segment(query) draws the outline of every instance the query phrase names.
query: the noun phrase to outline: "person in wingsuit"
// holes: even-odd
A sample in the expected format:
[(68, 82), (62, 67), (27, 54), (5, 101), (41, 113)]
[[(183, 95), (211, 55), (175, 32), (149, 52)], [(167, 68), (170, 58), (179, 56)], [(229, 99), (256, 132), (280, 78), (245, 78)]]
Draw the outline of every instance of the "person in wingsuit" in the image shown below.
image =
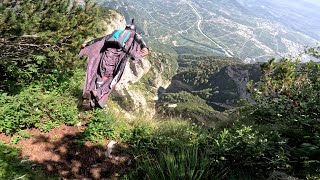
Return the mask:
[(149, 50), (145, 42), (137, 32), (134, 23), (132, 19), (132, 23), (126, 26), (124, 30), (116, 30), (112, 33), (103, 37), (95, 39), (82, 45), (79, 56), (88, 56), (85, 85), (83, 91), (83, 106), (85, 110), (88, 110), (97, 107), (103, 108), (107, 101), (108, 97), (121, 78), (126, 64), (129, 58), (136, 61), (148, 55)]

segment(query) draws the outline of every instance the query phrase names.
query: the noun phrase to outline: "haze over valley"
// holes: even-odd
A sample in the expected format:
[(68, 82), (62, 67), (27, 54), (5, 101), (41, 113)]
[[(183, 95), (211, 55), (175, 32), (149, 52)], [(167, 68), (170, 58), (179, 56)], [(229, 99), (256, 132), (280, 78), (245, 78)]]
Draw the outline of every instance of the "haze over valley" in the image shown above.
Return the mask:
[(292, 3), (288, 1), (277, 2), (273, 0), (266, 1), (248, 0), (204, 0), (200, 1), (192, 0), (165, 1), (161, 0), (101, 0), (97, 2), (107, 6), (113, 7), (125, 15), (127, 19), (135, 18), (140, 28), (139, 30), (148, 40), (152, 44), (164, 44), (173, 49), (179, 54), (212, 55), (225, 56), (239, 58), (245, 62), (250, 63), (260, 61), (264, 61), (273, 57), (280, 57), (288, 55), (297, 55), (307, 46), (315, 46), (320, 38), (319, 32), (319, 25), (315, 22), (320, 22), (320, 15), (317, 11), (318, 4), (311, 0)]

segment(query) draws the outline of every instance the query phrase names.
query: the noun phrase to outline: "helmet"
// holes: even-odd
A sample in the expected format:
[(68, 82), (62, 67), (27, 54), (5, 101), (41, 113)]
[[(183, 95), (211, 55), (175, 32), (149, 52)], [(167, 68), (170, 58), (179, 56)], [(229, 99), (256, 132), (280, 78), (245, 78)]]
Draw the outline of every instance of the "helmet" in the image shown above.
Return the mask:
[(134, 30), (135, 30), (135, 25), (131, 24), (127, 24), (125, 28), (125, 29)]
[(132, 19), (131, 24), (127, 24), (125, 28), (127, 31), (127, 29), (130, 30), (134, 30), (135, 32), (136, 28), (134, 24), (134, 19)]

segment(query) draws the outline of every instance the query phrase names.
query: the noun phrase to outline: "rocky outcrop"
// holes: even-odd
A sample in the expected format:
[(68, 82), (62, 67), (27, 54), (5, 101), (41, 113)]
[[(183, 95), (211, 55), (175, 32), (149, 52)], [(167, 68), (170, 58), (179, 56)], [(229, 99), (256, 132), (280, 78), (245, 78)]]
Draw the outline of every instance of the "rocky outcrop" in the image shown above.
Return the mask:
[(172, 80), (169, 86), (166, 90), (168, 92), (176, 92), (185, 91), (190, 92), (194, 91), (194, 87), (192, 87), (192, 86), (182, 82), (182, 81), (174, 79), (175, 80)]
[(151, 67), (150, 63), (147, 58), (146, 60), (145, 58), (137, 61), (131, 61), (131, 60), (127, 63), (122, 77), (118, 84), (116, 86), (114, 90), (113, 94), (118, 97), (128, 98), (133, 102), (128, 105), (133, 106), (126, 109), (128, 109), (135, 110), (143, 108), (143, 109), (147, 108), (147, 101), (145, 97), (142, 92), (140, 92), (137, 90), (131, 90), (129, 86), (137, 82), (149, 71)]
[(235, 85), (236, 89), (233, 90), (239, 95), (237, 96), (241, 99), (249, 100), (250, 102), (250, 95), (247, 90), (247, 85), (251, 80), (256, 81), (258, 81), (261, 75), (260, 69), (259, 65), (231, 65), (221, 70), (221, 71), (225, 73), (226, 77), (224, 78), (230, 78)]
[[(140, 60), (128, 60), (123, 75), (121, 79), (115, 87), (114, 91), (112, 93), (113, 96), (117, 97), (118, 103), (124, 110), (129, 111), (143, 112), (151, 117), (156, 113), (155, 109), (155, 105), (154, 96), (157, 96), (157, 90), (161, 87), (168, 87), (169, 82), (163, 78), (162, 73), (168, 71), (168, 67), (164, 65), (166, 63), (158, 60), (161, 54), (152, 52), (148, 58), (144, 58)], [(109, 23), (108, 21), (102, 22), (106, 29), (103, 35), (112, 33), (116, 29), (124, 29), (126, 22), (124, 16), (115, 11), (111, 11), (111, 15), (112, 19)], [(131, 87), (140, 81), (142, 77), (146, 75), (147, 73), (152, 82), (148, 82), (148, 86), (150, 86), (150, 89), (139, 89)], [(132, 113), (125, 113), (128, 115), (131, 117)], [(146, 96), (147, 93), (152, 98)], [(149, 62), (152, 61), (152, 63)]]
[[(218, 70), (214, 73), (207, 75), (206, 82), (198, 85), (194, 85), (194, 82), (197, 77), (194, 79), (184, 79), (178, 74), (174, 77), (170, 85), (166, 90), (167, 92), (176, 93), (183, 91), (189, 92), (195, 95), (198, 95), (202, 98), (207, 101), (208, 104), (216, 109), (216, 110), (223, 111), (227, 109), (232, 109), (240, 99), (244, 99), (250, 102), (254, 101), (250, 97), (250, 95), (247, 90), (247, 85), (252, 79), (255, 83), (260, 79), (261, 73), (259, 64), (235, 64), (233, 65), (227, 65)], [(203, 69), (198, 69), (199, 72)], [(188, 73), (182, 72), (186, 74)]]
[[(136, 110), (143, 109), (147, 108), (147, 102), (146, 98), (142, 92), (135, 90), (130, 89), (131, 85), (137, 82), (149, 71), (151, 66), (149, 60), (146, 58), (142, 58), (144, 59), (134, 61), (130, 60), (127, 63), (122, 77), (118, 84), (116, 85), (114, 90), (112, 94), (117, 97), (121, 97), (121, 100), (125, 99), (131, 103), (118, 102), (121, 104), (126, 104), (123, 106), (131, 106), (129, 107), (122, 107), (126, 110)], [(122, 29), (125, 27), (126, 23), (124, 16), (115, 11), (111, 10), (110, 15), (112, 18), (112, 20), (108, 22), (102, 22), (105, 29), (104, 35), (112, 33), (115, 29)]]
[(110, 15), (112, 18), (112, 20), (107, 22), (103, 22), (103, 26), (105, 27), (105, 34), (109, 34), (113, 32), (114, 30), (119, 29), (124, 29), (126, 24), (126, 22), (124, 16), (123, 16), (114, 10), (111, 10)]
[(174, 68), (170, 66), (170, 61), (175, 60), (163, 54), (155, 52), (151, 52), (147, 59), (142, 59), (139, 61), (132, 61), (130, 60), (126, 66), (124, 73), (120, 81), (117, 85), (113, 93), (114, 96), (120, 97), (119, 103), (122, 108), (126, 110), (138, 112), (143, 114), (148, 118), (153, 117), (156, 113), (155, 105), (158, 99), (158, 95), (161, 94), (170, 83), (168, 79), (174, 71)]
[(250, 95), (247, 90), (247, 84), (252, 80), (255, 82), (259, 80), (261, 75), (260, 66), (251, 64), (252, 65), (229, 65), (223, 68), (217, 73), (213, 75), (210, 79), (210, 88), (212, 88), (214, 92), (212, 96), (207, 100), (211, 103), (216, 105), (219, 104), (224, 108), (227, 106), (231, 107), (236, 104), (238, 100), (242, 99), (246, 100), (251, 101)]

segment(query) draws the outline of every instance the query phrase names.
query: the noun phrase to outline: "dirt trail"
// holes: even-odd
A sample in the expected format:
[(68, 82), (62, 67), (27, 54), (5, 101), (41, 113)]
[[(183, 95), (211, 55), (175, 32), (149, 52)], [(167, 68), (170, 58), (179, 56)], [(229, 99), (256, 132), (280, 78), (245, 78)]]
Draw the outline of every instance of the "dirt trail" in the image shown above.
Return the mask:
[[(59, 128), (51, 130), (48, 134), (35, 129), (28, 130), (26, 131), (32, 135), (32, 137), (28, 139), (22, 139), (14, 146), (22, 149), (21, 154), (21, 158), (26, 158), (35, 165), (40, 165), (50, 173), (55, 174), (64, 179), (116, 179), (118, 174), (126, 172), (128, 168), (129, 156), (125, 154), (120, 154), (119, 150), (113, 154), (115, 158), (111, 159), (106, 157), (105, 153), (107, 150), (106, 145), (101, 146), (88, 142), (82, 144), (75, 141), (81, 134), (84, 128), (78, 127), (72, 127), (61, 125)], [(9, 144), (11, 137), (1, 134), (0, 135), (0, 141)]]

